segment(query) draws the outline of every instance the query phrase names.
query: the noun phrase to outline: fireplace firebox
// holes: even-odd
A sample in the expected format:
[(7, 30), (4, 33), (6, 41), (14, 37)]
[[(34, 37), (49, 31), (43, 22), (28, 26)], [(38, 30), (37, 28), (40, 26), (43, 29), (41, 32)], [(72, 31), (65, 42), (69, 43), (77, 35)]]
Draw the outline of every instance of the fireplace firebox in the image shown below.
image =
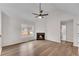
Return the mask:
[(37, 33), (37, 40), (45, 40), (45, 33)]

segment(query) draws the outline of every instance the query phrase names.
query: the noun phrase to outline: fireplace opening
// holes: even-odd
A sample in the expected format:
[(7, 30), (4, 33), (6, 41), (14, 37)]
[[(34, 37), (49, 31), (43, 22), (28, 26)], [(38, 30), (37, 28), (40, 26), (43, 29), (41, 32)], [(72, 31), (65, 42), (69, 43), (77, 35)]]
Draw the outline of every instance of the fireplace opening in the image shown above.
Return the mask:
[(45, 33), (37, 33), (37, 40), (45, 40)]

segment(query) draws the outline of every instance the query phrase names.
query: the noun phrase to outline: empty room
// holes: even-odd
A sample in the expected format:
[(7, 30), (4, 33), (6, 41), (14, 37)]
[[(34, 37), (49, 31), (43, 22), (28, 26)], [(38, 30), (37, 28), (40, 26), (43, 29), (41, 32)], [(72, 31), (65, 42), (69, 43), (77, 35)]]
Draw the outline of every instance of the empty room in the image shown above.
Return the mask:
[(0, 55), (3, 56), (78, 56), (79, 54), (78, 50), (79, 44), (79, 3), (0, 3)]

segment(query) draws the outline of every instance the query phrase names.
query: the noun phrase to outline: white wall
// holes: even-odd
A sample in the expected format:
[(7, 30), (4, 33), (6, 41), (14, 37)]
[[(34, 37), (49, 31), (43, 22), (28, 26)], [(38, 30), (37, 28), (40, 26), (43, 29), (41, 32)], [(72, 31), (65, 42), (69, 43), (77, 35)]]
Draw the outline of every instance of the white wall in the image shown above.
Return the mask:
[(28, 41), (29, 40), (33, 40), (34, 39), (34, 35), (33, 37), (21, 38), (21, 24), (25, 24), (32, 25), (33, 27), (34, 23), (28, 21), (22, 20), (24, 19), (20, 19), (16, 18), (18, 19), (14, 18), (13, 18), (3, 12), (2, 13), (2, 46), (6, 46), (19, 43)]
[(36, 21), (35, 26), (35, 40), (36, 38), (36, 33), (45, 33), (45, 39), (47, 39), (46, 32), (47, 32), (46, 29), (47, 28), (46, 25), (46, 19), (39, 19), (37, 18), (38, 21)]
[(60, 20), (61, 19), (60, 21), (68, 21), (72, 19), (73, 21), (73, 40), (72, 38), (73, 42), (73, 46), (78, 46), (77, 35), (77, 21), (78, 23), (77, 19), (78, 21), (78, 16), (72, 15), (73, 14), (63, 13), (61, 12)]
[(78, 43), (73, 43), (75, 44), (79, 47), (79, 18), (78, 16), (77, 21), (75, 21), (76, 25), (74, 23), (74, 25), (76, 29), (75, 31), (77, 33), (75, 35), (77, 36), (73, 38), (78, 39), (73, 41), (77, 41)]
[(36, 23), (36, 32), (45, 32), (45, 25), (47, 25), (43, 22), (39, 22), (41, 21), (37, 22)]
[[(1, 42), (2, 44), (1, 38), (0, 36), (0, 56), (1, 54), (2, 46)], [(1, 36), (1, 9), (0, 11), (0, 34)]]
[(66, 33), (67, 31), (66, 36), (67, 34), (67, 41), (72, 42), (73, 42), (73, 20), (69, 21), (66, 22), (67, 29)]
[[(73, 38), (72, 39), (74, 44), (72, 45), (77, 46), (78, 46), (77, 35), (77, 29), (76, 24), (78, 23), (76, 23), (78, 19), (77, 18), (77, 17), (67, 13), (60, 11), (55, 11), (51, 13), (50, 11), (51, 14), (48, 15), (48, 17), (45, 22), (40, 22), (38, 23), (37, 21), (36, 27), (36, 31), (39, 32), (45, 32), (46, 34), (47, 40), (53, 41), (56, 42), (60, 42), (61, 41), (60, 36), (60, 25), (61, 21), (68, 21), (72, 19), (75, 20), (73, 22)], [(72, 28), (68, 27), (71, 29), (72, 29)], [(40, 20), (42, 20), (41, 18)], [(70, 33), (69, 35), (71, 35)], [(69, 38), (71, 38), (70, 36)], [(70, 39), (69, 41), (71, 41)]]
[(57, 16), (59, 16), (55, 14), (54, 16), (53, 14), (51, 19), (50, 17), (47, 21), (47, 40), (58, 42), (60, 42), (60, 22), (58, 21), (60, 21)]
[[(78, 17), (73, 16), (70, 14), (60, 11), (59, 13), (59, 11), (55, 12), (57, 11), (53, 12), (53, 14), (51, 14), (47, 20), (47, 40), (55, 41), (56, 42), (60, 42), (61, 38), (60, 40), (60, 25), (61, 21), (67, 21), (73, 19), (74, 20), (73, 23), (73, 37), (72, 39), (74, 44), (72, 45), (77, 46), (78, 46), (78, 42), (76, 38), (77, 38), (77, 26), (76, 28), (77, 23), (76, 23), (78, 19), (76, 18)], [(70, 34), (68, 35), (71, 35), (72, 33)], [(71, 27), (70, 29), (72, 29)], [(70, 38), (71, 38), (71, 37), (70, 36)]]

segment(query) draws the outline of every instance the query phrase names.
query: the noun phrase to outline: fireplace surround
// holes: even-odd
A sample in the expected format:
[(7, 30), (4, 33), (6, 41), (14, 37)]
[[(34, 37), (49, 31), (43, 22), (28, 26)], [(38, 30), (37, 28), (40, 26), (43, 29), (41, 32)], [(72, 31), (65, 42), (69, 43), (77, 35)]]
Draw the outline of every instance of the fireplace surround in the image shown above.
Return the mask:
[(45, 33), (37, 33), (37, 40), (45, 40)]

